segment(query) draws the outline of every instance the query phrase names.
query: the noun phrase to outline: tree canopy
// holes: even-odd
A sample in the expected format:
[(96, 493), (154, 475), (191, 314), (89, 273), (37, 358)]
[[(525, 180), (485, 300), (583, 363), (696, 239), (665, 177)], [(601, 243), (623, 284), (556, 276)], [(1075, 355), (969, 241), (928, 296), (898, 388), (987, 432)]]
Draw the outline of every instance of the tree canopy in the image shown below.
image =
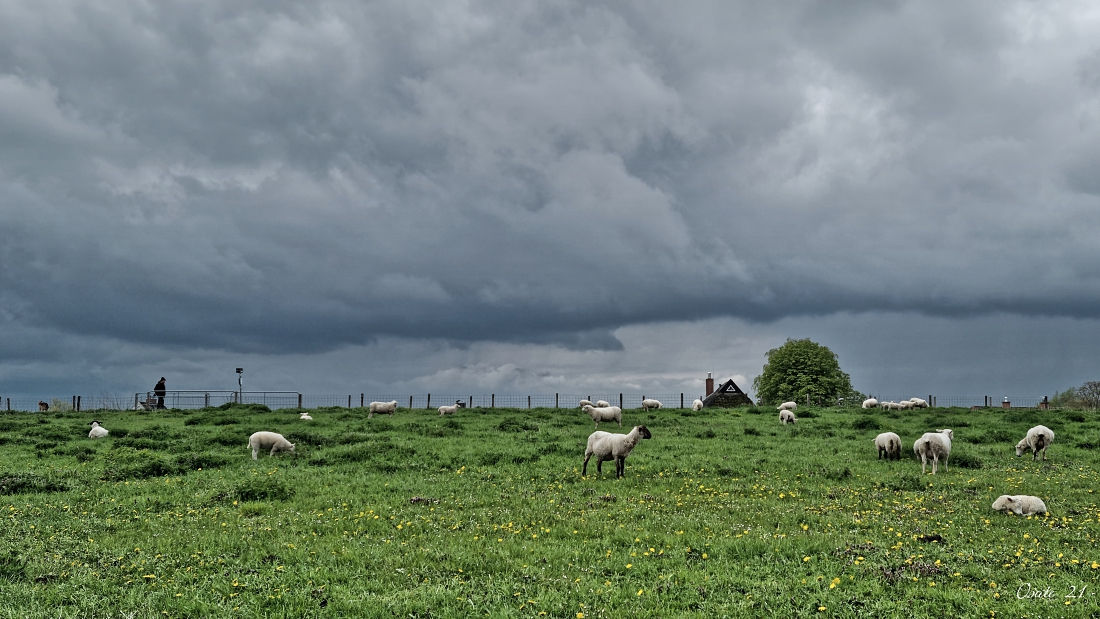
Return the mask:
[(849, 375), (841, 370), (836, 354), (826, 347), (807, 339), (796, 340), (788, 338), (785, 344), (766, 353), (767, 361), (764, 366), (762, 374), (754, 379), (753, 386), (759, 404), (775, 404), (790, 400), (805, 402), (807, 395), (812, 402), (833, 403), (837, 398), (860, 399), (864, 396), (852, 388)]

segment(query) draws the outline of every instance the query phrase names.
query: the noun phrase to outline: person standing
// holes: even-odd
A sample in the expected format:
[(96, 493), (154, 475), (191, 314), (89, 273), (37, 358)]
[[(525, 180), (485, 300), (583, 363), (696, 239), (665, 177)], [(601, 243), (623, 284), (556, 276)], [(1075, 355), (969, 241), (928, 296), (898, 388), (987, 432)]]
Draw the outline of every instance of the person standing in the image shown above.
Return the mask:
[(155, 386), (154, 393), (157, 397), (157, 409), (164, 409), (164, 398), (166, 393), (165, 378), (161, 377), (159, 381)]

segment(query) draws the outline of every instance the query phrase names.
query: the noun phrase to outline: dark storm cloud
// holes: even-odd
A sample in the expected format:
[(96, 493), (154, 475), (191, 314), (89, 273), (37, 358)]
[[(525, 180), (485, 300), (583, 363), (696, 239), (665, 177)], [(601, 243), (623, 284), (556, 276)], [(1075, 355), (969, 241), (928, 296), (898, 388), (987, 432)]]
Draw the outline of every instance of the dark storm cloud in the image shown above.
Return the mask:
[[(1100, 52), (1089, 7), (992, 3), (699, 3), (355, 2), (83, 3), (0, 4), (0, 317), (11, 330), (166, 350), (317, 355), (381, 341), (520, 342), (579, 350), (623, 351), (615, 330), (628, 326), (734, 317), (754, 323), (861, 312), (961, 318), (992, 313), (1097, 320), (1100, 213)], [(23, 335), (0, 343), (0, 358), (40, 359), (20, 343)]]

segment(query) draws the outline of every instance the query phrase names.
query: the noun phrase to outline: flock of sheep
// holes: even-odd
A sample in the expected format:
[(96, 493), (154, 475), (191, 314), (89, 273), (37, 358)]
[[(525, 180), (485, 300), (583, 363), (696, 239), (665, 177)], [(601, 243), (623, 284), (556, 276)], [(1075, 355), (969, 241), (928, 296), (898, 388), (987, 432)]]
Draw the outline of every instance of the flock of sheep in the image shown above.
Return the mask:
[[(635, 426), (628, 434), (616, 434), (597, 430), (600, 422), (615, 422), (622, 428), (622, 409), (602, 400), (593, 403), (582, 399), (579, 404), (582, 411), (595, 422), (595, 431), (588, 437), (581, 474), (587, 476), (587, 464), (592, 457), (596, 458), (598, 474), (602, 472), (602, 462), (614, 460), (616, 468), (616, 478), (622, 478), (625, 472), (625, 459), (641, 440), (652, 438), (651, 432), (643, 425)], [(941, 459), (947, 472), (953, 437), (953, 429), (942, 429), (923, 434), (914, 444), (914, 452), (921, 457), (922, 473), (927, 474), (927, 461), (932, 461), (932, 475), (936, 474)], [(1047, 510), (1043, 501), (1037, 497), (1026, 495), (1002, 495), (991, 505), (994, 510), (1012, 512), (1021, 515), (1044, 514)], [(295, 446), (278, 433), (260, 430), (249, 437), (248, 446), (255, 461), (260, 451), (265, 451), (272, 455), (282, 452), (293, 452)], [(1046, 460), (1046, 451), (1054, 439), (1054, 432), (1041, 424), (1030, 429), (1025, 437), (1016, 446), (1017, 457), (1030, 450), (1034, 461), (1042, 452), (1042, 459)], [(902, 440), (895, 432), (883, 432), (873, 439), (879, 459), (901, 459)], [(880, 407), (887, 410), (902, 410), (912, 408), (928, 408), (926, 400), (916, 398), (898, 403), (892, 402), (880, 402), (870, 397), (861, 404), (864, 409)], [(790, 401), (777, 406), (781, 424), (797, 423), (795, 412), (798, 403)], [(374, 414), (395, 414), (397, 407), (397, 400), (387, 402), (370, 402), (368, 418), (372, 418)], [(96, 420), (91, 422), (90, 439), (108, 437), (109, 431)], [(440, 406), (438, 410), (440, 416), (455, 414), (459, 408), (464, 408), (464, 402), (458, 401), (453, 405)], [(642, 406), (644, 412), (662, 408), (662, 403), (653, 399), (643, 399)], [(695, 411), (701, 410), (704, 403), (696, 398), (692, 407)], [(307, 421), (314, 419), (306, 412), (302, 412), (299, 419)]]
[[(921, 457), (923, 475), (927, 473), (927, 461), (932, 460), (932, 475), (936, 474), (941, 459), (947, 472), (953, 437), (953, 429), (941, 429), (921, 435), (914, 444), (914, 452)], [(993, 503), (992, 508), (998, 511), (1010, 511), (1019, 515), (1032, 515), (1047, 512), (1046, 504), (1038, 497), (1027, 495), (1002, 495)], [(1016, 457), (1030, 450), (1035, 460), (1042, 451), (1042, 459), (1046, 460), (1046, 450), (1054, 439), (1054, 432), (1042, 424), (1030, 429), (1025, 437), (1016, 446)], [(900, 459), (902, 442), (897, 433), (885, 432), (878, 435), (874, 440), (879, 459)], [(901, 410), (913, 408), (927, 408), (928, 404), (924, 399), (916, 398), (898, 403), (892, 402), (879, 403), (875, 398), (869, 398), (863, 402), (862, 408), (867, 409), (880, 407), (887, 410)], [(797, 422), (794, 412), (797, 408), (797, 402), (789, 401), (778, 406), (779, 420), (784, 425)]]

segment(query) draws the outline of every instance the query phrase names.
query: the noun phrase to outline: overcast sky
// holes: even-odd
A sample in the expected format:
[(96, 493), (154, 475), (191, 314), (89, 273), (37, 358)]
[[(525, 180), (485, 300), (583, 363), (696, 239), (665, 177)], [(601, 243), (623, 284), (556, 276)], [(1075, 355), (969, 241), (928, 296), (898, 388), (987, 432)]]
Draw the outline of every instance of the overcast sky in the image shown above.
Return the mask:
[(234, 366), (246, 367), (246, 387), (324, 393), (455, 391), (513, 393), (608, 391), (699, 392), (708, 370), (749, 388), (771, 348), (805, 336), (832, 348), (860, 391), (888, 395), (1046, 395), (1100, 377), (1100, 9), (1093, 2), (852, 2), (346, 1), (0, 2), (0, 395), (132, 394), (167, 376), (169, 389), (235, 388)]

